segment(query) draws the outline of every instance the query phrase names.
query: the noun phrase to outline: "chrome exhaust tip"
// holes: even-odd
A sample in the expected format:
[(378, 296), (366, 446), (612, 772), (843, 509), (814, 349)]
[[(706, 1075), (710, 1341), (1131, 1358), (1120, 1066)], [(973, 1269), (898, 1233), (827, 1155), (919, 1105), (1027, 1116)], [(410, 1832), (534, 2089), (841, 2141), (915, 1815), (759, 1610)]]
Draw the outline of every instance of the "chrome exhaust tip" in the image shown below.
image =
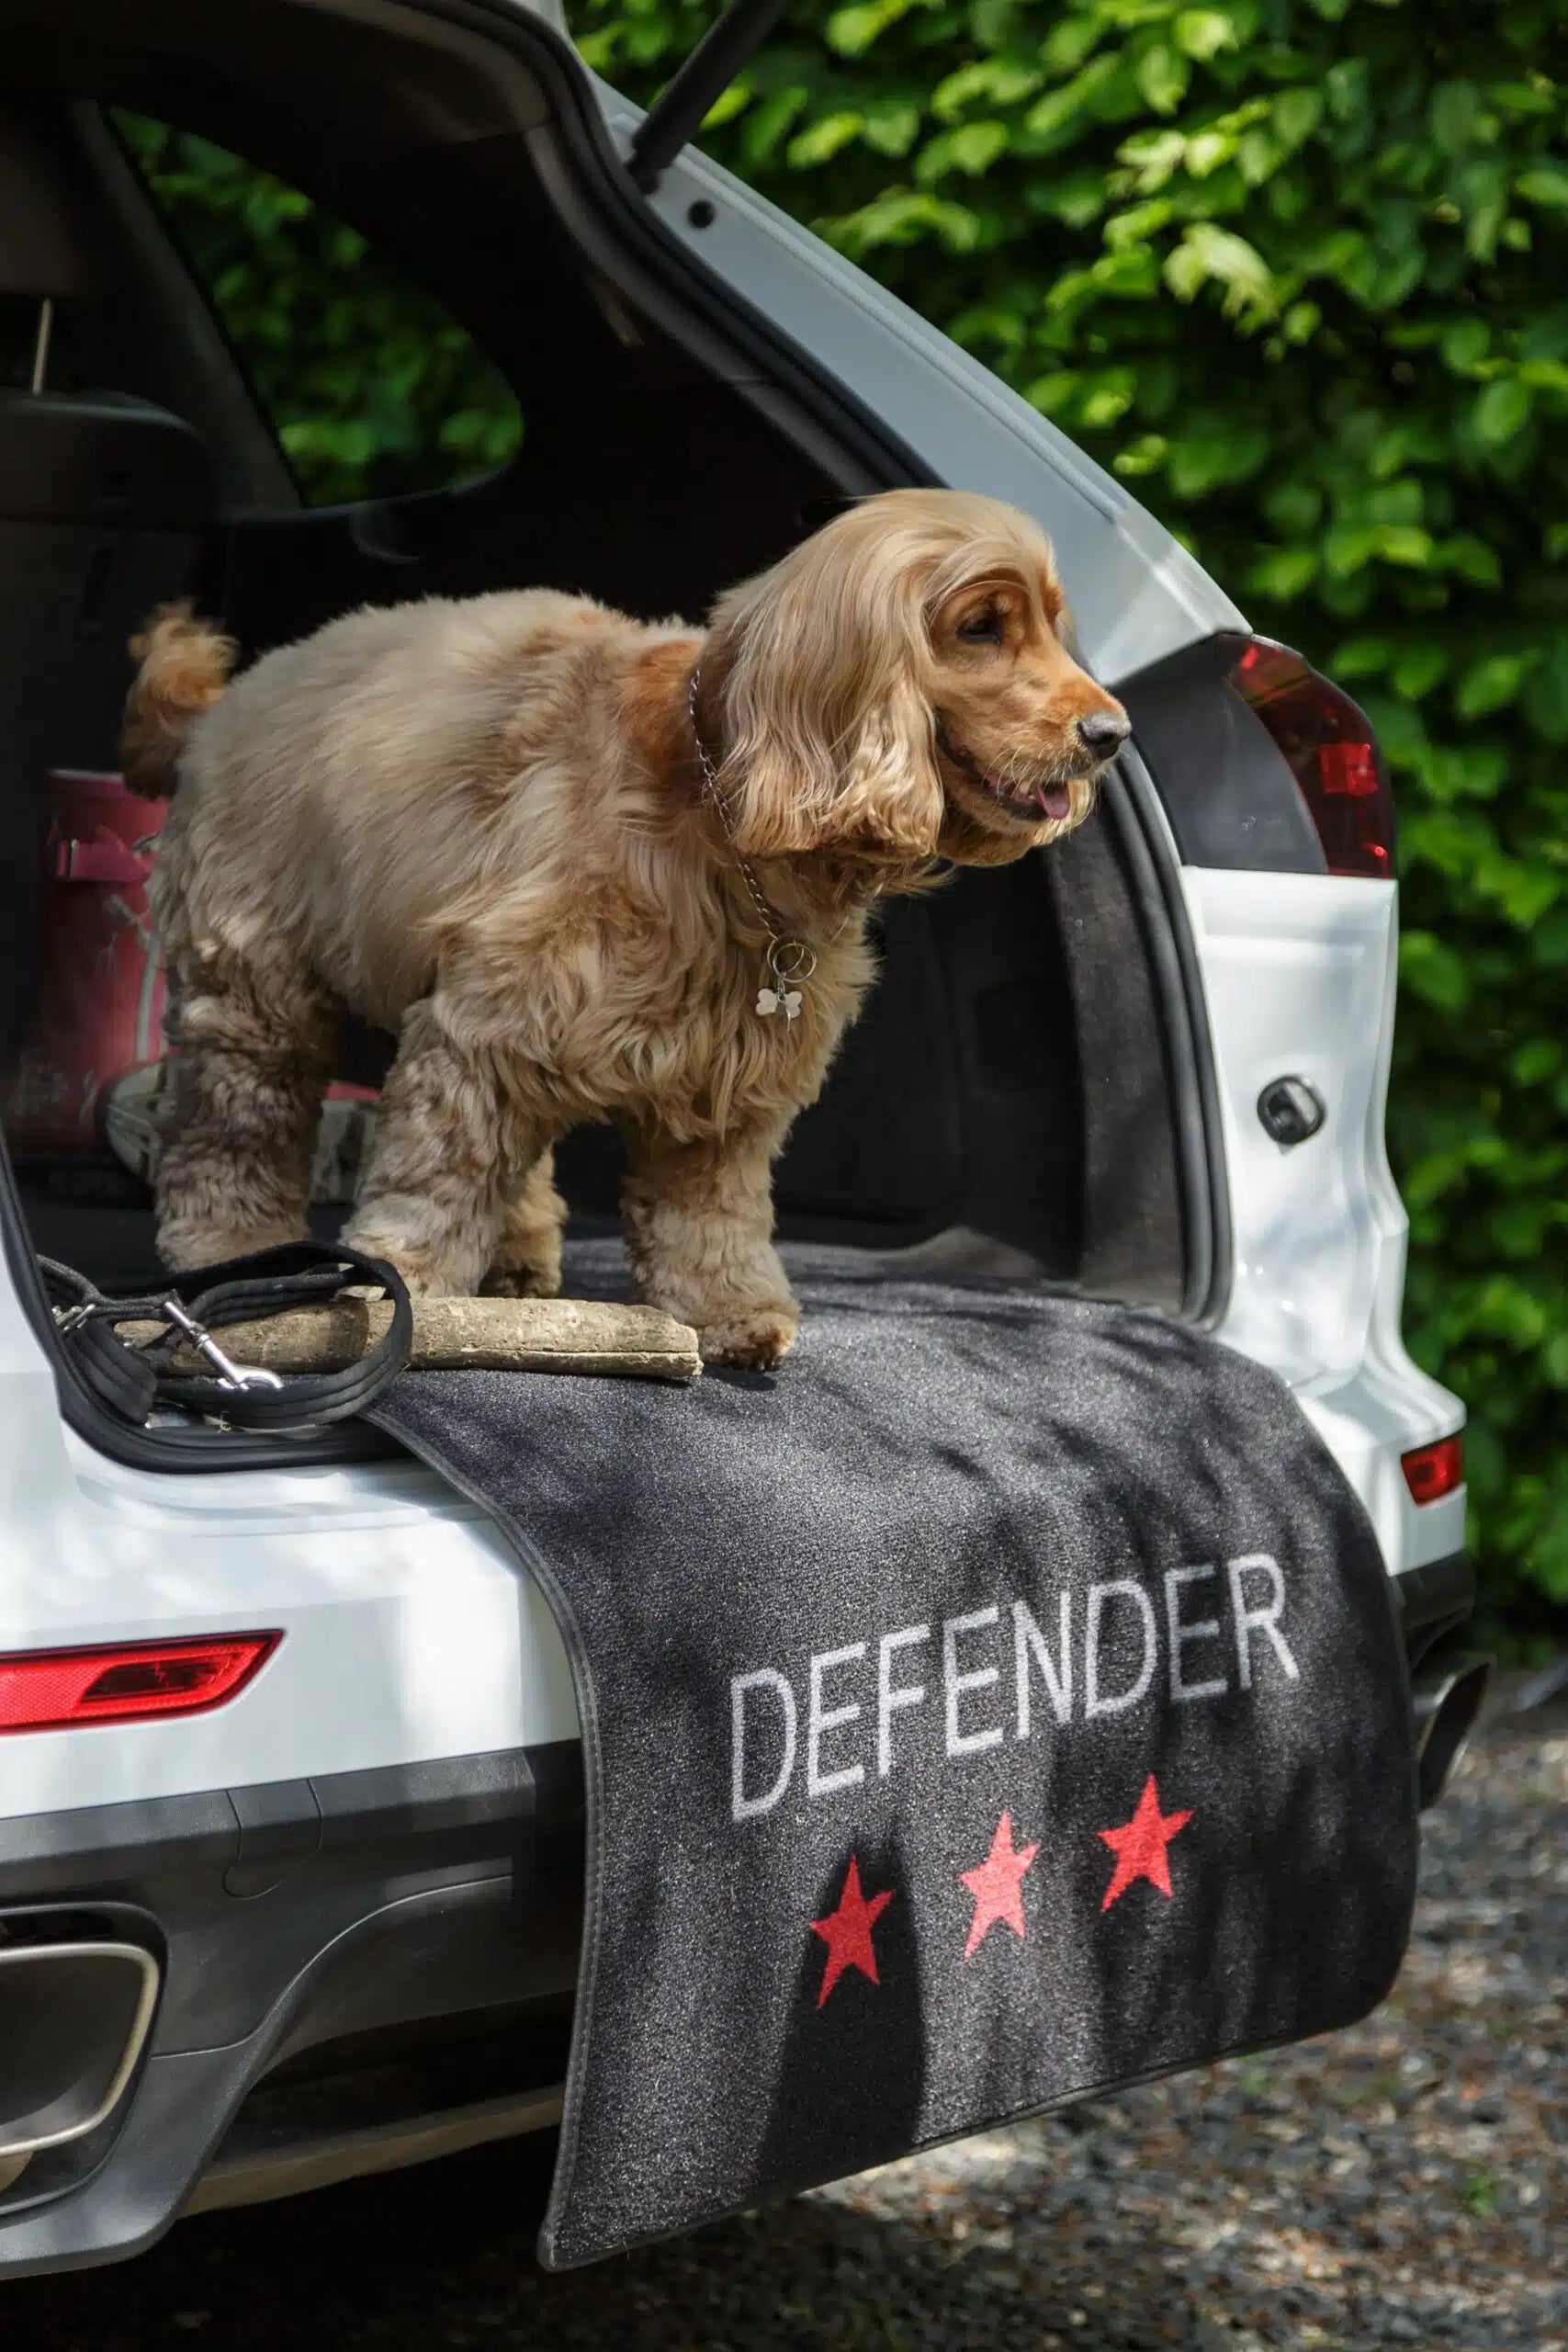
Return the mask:
[(32, 1926), (26, 1915), (0, 1916), (0, 2195), (9, 2188), (35, 2156), (88, 2139), (114, 2112), (138, 2068), (151, 2030), (161, 1985), (157, 1962), (148, 1950), (115, 1938), (5, 1941), (6, 1935)]
[(1423, 1811), (1437, 1804), (1473, 1732), (1484, 1704), (1495, 1660), (1488, 1654), (1457, 1651), (1419, 1670), (1413, 1679), (1418, 1804)]

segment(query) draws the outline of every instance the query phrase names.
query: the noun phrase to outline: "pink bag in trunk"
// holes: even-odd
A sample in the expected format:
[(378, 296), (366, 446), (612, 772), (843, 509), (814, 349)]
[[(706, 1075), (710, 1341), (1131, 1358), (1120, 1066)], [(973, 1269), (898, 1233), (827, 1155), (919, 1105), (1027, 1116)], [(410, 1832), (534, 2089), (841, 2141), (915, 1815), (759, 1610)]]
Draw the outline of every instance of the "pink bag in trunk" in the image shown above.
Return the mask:
[(107, 1157), (99, 1107), (106, 1090), (130, 1068), (154, 1061), (160, 1054), (164, 985), (148, 905), (147, 884), (167, 804), (130, 794), (118, 775), (58, 769), (50, 775), (50, 825), (38, 1010), (31, 1035), (0, 1097), (7, 1141), (18, 1159)]
[[(116, 1162), (146, 1183), (152, 1182), (162, 1144), (164, 974), (148, 904), (147, 886), (168, 803), (130, 794), (118, 775), (58, 769), (50, 775), (51, 819), (37, 1014), (28, 1044), (0, 1091), (0, 1119), (11, 1153), (20, 1160)], [(313, 1163), (310, 1197), (324, 1204), (352, 1201), (372, 1131), (377, 1091), (341, 1081), (327, 1088)]]

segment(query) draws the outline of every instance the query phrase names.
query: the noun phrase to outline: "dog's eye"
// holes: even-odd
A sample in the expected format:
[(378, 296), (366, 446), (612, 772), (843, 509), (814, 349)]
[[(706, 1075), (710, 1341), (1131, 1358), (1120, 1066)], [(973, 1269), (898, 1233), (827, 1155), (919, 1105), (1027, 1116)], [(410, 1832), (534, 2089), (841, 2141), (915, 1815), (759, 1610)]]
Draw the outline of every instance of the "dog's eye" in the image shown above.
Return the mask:
[(988, 607), (966, 616), (957, 624), (955, 634), (963, 641), (972, 643), (1002, 643), (1004, 632), (1001, 616), (994, 609)]

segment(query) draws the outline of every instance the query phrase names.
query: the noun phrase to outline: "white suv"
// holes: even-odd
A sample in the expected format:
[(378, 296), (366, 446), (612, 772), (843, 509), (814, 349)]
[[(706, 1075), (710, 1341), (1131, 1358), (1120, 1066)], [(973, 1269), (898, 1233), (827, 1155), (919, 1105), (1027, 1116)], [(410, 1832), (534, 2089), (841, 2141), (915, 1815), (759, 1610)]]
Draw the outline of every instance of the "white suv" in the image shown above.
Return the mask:
[[(1123, 490), (978, 365), (827, 247), (687, 148), (679, 130), (707, 101), (701, 73), (638, 139), (639, 116), (592, 79), (547, 17), (508, 0), (0, 1), (0, 296), (14, 319), (49, 316), (48, 381), (0, 398), (1, 924), (10, 945), (0, 1044), (16, 1051), (34, 980), (40, 781), (49, 766), (113, 767), (126, 636), (158, 594), (191, 592), (254, 652), (355, 604), (544, 581), (649, 614), (700, 613), (718, 588), (773, 560), (845, 498), (905, 482), (947, 482), (1014, 501), (1053, 534), (1086, 661), (1125, 701), (1135, 729), (1096, 821), (1053, 853), (889, 912), (882, 987), (780, 1171), (785, 1239), (884, 1261), (1060, 1281), (1198, 1320), (1288, 1380), (1367, 1505), (1401, 1595), (1413, 1657), (1469, 1609), (1457, 1400), (1414, 1367), (1399, 1339), (1406, 1226), (1382, 1147), (1397, 923), (1391, 794), (1364, 717), (1293, 653), (1255, 639), (1225, 594)], [(578, 1948), (581, 1783), (571, 1681), (548, 1610), (485, 1515), (367, 1431), (249, 1437), (167, 1416), (140, 1430), (107, 1416), (64, 1362), (34, 1252), (125, 1290), (152, 1280), (150, 1212), (135, 1187), (21, 1166), (0, 1174), (0, 2272), (91, 2263), (143, 2247), (183, 2211), (299, 2188), (552, 2122), (558, 2111)], [(516, 390), (525, 426), (516, 459), (468, 486), (327, 509), (303, 507), (239, 365), (111, 120), (125, 105), (208, 135), (333, 204), (460, 318)], [(566, 1187), (589, 1223), (613, 1211), (617, 1170), (594, 1135), (566, 1155)], [(1474, 1676), (1449, 1690), (1426, 1770), (1428, 1793), (1478, 1695)]]

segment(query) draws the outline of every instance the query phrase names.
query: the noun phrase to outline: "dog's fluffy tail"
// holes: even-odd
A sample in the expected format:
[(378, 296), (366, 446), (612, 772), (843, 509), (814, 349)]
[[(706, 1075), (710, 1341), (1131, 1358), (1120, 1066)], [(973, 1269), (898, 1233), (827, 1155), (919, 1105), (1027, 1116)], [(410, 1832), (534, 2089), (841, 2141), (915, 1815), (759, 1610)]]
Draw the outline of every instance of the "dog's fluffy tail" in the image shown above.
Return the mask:
[(190, 727), (223, 693), (238, 650), (233, 641), (213, 625), (197, 616), (189, 601), (159, 606), (129, 648), (140, 666), (128, 698), (121, 749), (124, 777), (132, 791), (146, 797), (170, 797), (177, 787), (177, 757)]

